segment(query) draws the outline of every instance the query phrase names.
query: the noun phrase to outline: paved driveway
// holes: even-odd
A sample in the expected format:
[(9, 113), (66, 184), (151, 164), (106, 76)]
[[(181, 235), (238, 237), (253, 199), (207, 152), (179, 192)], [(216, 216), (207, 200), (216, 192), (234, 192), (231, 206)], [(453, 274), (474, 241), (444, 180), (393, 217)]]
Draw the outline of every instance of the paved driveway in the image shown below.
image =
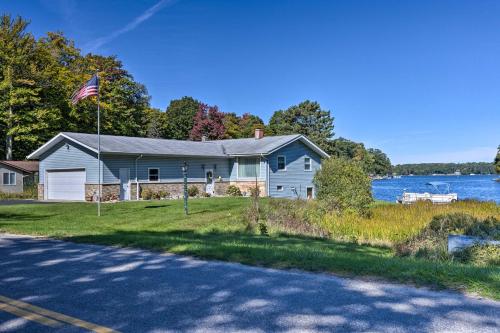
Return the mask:
[(283, 271), (250, 267), (237, 264), (203, 261), (181, 256), (165, 255), (143, 251), (72, 243), (7, 235), (0, 235), (0, 332), (84, 332), (90, 329), (99, 332), (165, 332), (331, 332), (372, 331), (385, 332), (500, 332), (500, 302), (482, 300), (451, 292), (437, 292), (396, 285), (339, 278), (330, 275)]

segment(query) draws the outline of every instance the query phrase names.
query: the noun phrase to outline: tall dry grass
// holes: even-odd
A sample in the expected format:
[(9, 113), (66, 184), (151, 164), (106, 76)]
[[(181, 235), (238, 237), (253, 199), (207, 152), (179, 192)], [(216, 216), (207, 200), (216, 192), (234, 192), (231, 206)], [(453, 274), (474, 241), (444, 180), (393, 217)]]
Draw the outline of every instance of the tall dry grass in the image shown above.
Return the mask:
[(270, 199), (265, 206), (263, 217), (272, 232), (330, 238), (366, 244), (391, 246), (414, 237), (426, 226), (428, 225), (434, 216), (452, 213), (464, 213), (482, 219), (492, 216), (500, 220), (500, 205), (493, 202), (462, 201), (451, 204), (439, 205), (423, 202), (411, 205), (402, 205), (377, 202), (371, 207), (369, 216), (365, 217), (355, 214), (345, 213), (341, 215), (326, 212), (319, 202), (315, 201), (290, 200), (282, 199)]
[(371, 217), (362, 217), (353, 214), (340, 216), (332, 214), (325, 215), (319, 222), (324, 229), (328, 230), (332, 238), (353, 241), (363, 243), (389, 245), (406, 240), (416, 235), (431, 221), (434, 216), (439, 215), (458, 212), (468, 214), (483, 219), (490, 216), (500, 219), (500, 206), (493, 202), (481, 202), (480, 201), (460, 201), (452, 204), (440, 205), (434, 205), (430, 203), (422, 202), (411, 205), (385, 204), (375, 204), (371, 210), (372, 214)]

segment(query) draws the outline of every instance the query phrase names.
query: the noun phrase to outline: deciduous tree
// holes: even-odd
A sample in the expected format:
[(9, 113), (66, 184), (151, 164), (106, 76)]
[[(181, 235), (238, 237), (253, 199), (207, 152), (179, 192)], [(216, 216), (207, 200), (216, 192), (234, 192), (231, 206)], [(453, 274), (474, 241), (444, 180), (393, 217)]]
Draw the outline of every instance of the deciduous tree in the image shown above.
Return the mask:
[(195, 116), (194, 121), (194, 125), (190, 133), (190, 140), (200, 141), (204, 137), (209, 140), (214, 140), (223, 139), (226, 133), (225, 128), (223, 123), (224, 115), (223, 113), (219, 111), (217, 106), (209, 106), (205, 104), (201, 104), (198, 112)]
[(270, 120), (268, 128), (271, 133), (275, 135), (297, 134), (301, 134), (306, 136), (321, 147), (324, 150), (328, 152), (330, 150), (331, 140), (334, 134), (333, 129), (334, 129), (333, 118), (329, 110), (323, 110), (318, 103), (307, 100), (297, 105), (292, 106), (285, 110), (280, 110), (275, 112)]
[(166, 136), (169, 138), (180, 140), (184, 140), (188, 139), (194, 124), (194, 119), (200, 108), (201, 103), (192, 97), (185, 96), (180, 99), (172, 100), (166, 110), (167, 127)]

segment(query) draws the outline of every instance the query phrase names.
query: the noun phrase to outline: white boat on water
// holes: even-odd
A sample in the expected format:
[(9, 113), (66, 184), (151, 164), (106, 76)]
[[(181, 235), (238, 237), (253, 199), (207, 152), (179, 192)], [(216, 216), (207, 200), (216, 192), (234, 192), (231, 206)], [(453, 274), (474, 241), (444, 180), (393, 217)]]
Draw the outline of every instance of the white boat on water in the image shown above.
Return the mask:
[(407, 192), (406, 193), (406, 189), (401, 196), (396, 199), (398, 203), (406, 204), (410, 204), (414, 203), (418, 201), (422, 201), (431, 202), (437, 204), (443, 204), (455, 202), (459, 199), (457, 193), (450, 193), (450, 184), (443, 182), (430, 182), (425, 185), (429, 185), (438, 193), (424, 192), (425, 193)]

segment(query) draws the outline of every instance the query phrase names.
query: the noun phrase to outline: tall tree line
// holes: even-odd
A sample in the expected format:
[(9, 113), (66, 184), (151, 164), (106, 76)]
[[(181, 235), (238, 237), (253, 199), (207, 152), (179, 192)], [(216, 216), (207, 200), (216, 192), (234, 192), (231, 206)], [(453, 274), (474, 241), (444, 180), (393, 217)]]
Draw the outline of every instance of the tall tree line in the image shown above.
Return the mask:
[(493, 163), (485, 162), (471, 162), (467, 163), (430, 163), (408, 164), (402, 164), (394, 166), (394, 170), (397, 174), (404, 175), (410, 175), (408, 174), (419, 175), (444, 174), (452, 174), (458, 171), (462, 174), (491, 174), (495, 172), (495, 168)]
[(497, 153), (494, 162), (495, 168), (495, 172), (499, 174), (500, 174), (500, 144), (497, 149)]
[(60, 131), (96, 132), (96, 102), (94, 98), (85, 99), (74, 106), (70, 103), (71, 94), (84, 82), (97, 72), (100, 76), (101, 132), (106, 134), (187, 140), (247, 138), (253, 136), (256, 128), (265, 128), (267, 135), (304, 134), (332, 156), (358, 161), (369, 174), (385, 174), (390, 172), (390, 161), (384, 153), (376, 149), (366, 149), (364, 145), (341, 138), (333, 140), (334, 119), (329, 110), (322, 109), (319, 103), (307, 100), (284, 110), (276, 110), (266, 126), (261, 118), (248, 112), (240, 116), (232, 112), (223, 112), (216, 106), (210, 106), (189, 96), (171, 101), (165, 111), (150, 107), (150, 98), (144, 85), (135, 81), (116, 56), (104, 56), (96, 54), (84, 54), (62, 32), (50, 32), (38, 39), (27, 31), (28, 22), (20, 17), (14, 18), (9, 15), (2, 15), (0, 23), (0, 136), (3, 142), (0, 146), (0, 155), (8, 159), (22, 159)]
[(149, 98), (145, 86), (133, 80), (132, 75), (125, 70), (121, 62), (116, 57), (91, 54), (84, 55), (75, 47), (74, 43), (59, 32), (55, 33), (50, 32), (45, 36), (36, 40), (32, 34), (27, 31), (28, 22), (19, 17), (13, 18), (8, 15), (2, 15), (0, 23), (0, 134), (6, 144), (0, 145), (0, 153), (7, 159), (22, 159), (58, 132), (63, 131), (96, 132), (96, 108), (94, 99), (87, 99), (73, 107), (70, 102), (70, 97), (76, 88), (97, 72), (102, 79), (100, 88), (102, 119), (102, 132), (109, 134), (134, 135), (146, 135)]

